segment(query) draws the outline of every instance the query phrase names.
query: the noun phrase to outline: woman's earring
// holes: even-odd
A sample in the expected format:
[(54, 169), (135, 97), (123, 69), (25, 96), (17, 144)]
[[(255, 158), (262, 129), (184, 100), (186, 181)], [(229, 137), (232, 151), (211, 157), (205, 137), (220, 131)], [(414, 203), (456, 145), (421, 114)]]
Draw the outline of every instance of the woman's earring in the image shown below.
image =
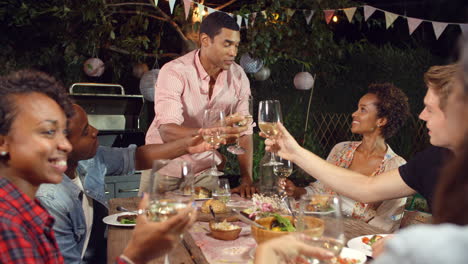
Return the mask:
[(4, 157), (5, 156), (9, 153), (6, 151), (1, 151), (0, 154), (0, 156)]

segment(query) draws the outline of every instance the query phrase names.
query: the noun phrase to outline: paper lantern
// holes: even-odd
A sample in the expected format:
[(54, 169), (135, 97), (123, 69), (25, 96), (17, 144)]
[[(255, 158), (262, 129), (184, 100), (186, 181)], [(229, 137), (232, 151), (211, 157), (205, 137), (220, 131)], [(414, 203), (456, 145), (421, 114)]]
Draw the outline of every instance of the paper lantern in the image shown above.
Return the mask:
[(159, 69), (155, 69), (145, 72), (140, 80), (139, 89), (145, 100), (149, 101), (154, 102), (154, 91), (159, 72)]
[(268, 67), (264, 66), (259, 71), (254, 74), (255, 79), (259, 81), (263, 81), (269, 78), (269, 77), (271, 73), (270, 69)]
[(257, 58), (253, 58), (247, 53), (246, 53), (242, 55), (240, 59), (240, 64), (246, 73), (255, 73), (259, 71), (262, 67), (263, 66), (263, 62), (261, 59)]
[(90, 58), (84, 62), (83, 69), (86, 75), (93, 77), (98, 77), (102, 75), (105, 69), (105, 68), (104, 64), (102, 60), (98, 58)]
[(148, 65), (144, 63), (138, 63), (133, 66), (133, 72), (132, 70), (133, 76), (134, 76), (139, 79), (143, 76), (143, 74), (149, 71)]
[(312, 75), (308, 72), (299, 72), (294, 78), (294, 84), (296, 88), (296, 89), (303, 90), (308, 90), (312, 88), (314, 84), (314, 79)]

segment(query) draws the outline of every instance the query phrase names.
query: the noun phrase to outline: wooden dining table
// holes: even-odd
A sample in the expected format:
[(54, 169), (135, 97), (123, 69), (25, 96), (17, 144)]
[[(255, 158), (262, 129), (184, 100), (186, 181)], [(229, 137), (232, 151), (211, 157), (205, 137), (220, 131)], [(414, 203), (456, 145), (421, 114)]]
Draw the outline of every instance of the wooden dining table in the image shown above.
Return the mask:
[[(171, 264), (209, 264), (201, 249), (197, 245), (189, 232), (185, 232), (183, 238), (169, 255), (169, 260)], [(133, 229), (132, 227), (122, 227), (109, 225), (108, 234), (108, 243), (107, 248), (108, 262), (109, 264), (114, 263), (115, 259), (121, 254), (131, 237)], [(345, 236), (347, 240), (359, 236), (373, 234), (381, 234), (386, 232), (379, 228), (370, 225), (364, 222), (350, 218), (345, 218), (344, 221)], [(119, 213), (116, 209), (117, 206), (122, 206), (131, 210), (136, 210), (140, 199), (139, 197), (133, 197), (129, 198), (117, 198), (109, 200), (109, 214)], [(164, 258), (159, 258), (149, 262), (151, 264), (164, 264)]]

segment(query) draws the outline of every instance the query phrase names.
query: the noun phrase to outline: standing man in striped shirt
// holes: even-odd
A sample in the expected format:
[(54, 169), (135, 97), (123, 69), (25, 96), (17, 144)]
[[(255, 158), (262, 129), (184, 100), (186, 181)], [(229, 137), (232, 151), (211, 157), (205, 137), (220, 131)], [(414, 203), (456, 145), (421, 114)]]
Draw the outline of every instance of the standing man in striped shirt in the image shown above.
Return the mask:
[[(205, 109), (213, 108), (222, 109), (229, 113), (232, 105), (236, 104), (239, 98), (244, 98), (251, 94), (249, 81), (244, 71), (234, 60), (237, 54), (240, 41), (240, 29), (235, 20), (227, 14), (222, 12), (216, 12), (207, 16), (203, 21), (200, 28), (200, 48), (164, 65), (159, 73), (155, 91), (155, 117), (146, 135), (146, 144), (151, 144), (169, 142), (184, 137), (197, 134), (202, 125), (203, 114)], [(255, 191), (252, 180), (252, 157), (253, 153), (252, 126), (241, 134), (239, 142), (242, 147), (246, 149), (246, 153), (238, 156), (241, 175), (241, 186), (232, 190), (242, 196), (250, 197)], [(194, 185), (212, 188), (217, 184), (217, 177), (209, 176), (202, 172), (210, 167), (212, 161), (210, 152), (195, 154), (190, 154), (177, 158), (191, 162), (193, 171), (196, 176)], [(169, 184), (173, 189), (177, 189), (184, 182), (180, 171), (175, 170), (166, 172), (174, 178)], [(146, 190), (150, 172), (143, 172), (140, 190)], [(216, 151), (216, 163), (219, 165), (223, 163), (224, 157)], [(239, 134), (243, 129), (233, 128), (229, 131), (233, 134)], [(244, 109), (236, 109), (236, 112), (247, 112), (247, 105)]]

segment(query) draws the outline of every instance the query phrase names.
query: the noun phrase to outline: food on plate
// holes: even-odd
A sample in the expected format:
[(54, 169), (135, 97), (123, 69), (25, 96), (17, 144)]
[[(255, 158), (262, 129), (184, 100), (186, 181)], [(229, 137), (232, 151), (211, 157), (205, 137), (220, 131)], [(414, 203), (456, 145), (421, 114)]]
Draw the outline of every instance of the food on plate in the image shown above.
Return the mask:
[(195, 198), (203, 199), (204, 198), (211, 198), (212, 196), (212, 192), (208, 189), (204, 187), (195, 187), (194, 190)]
[(340, 264), (357, 264), (361, 262), (357, 259), (351, 258), (344, 258), (338, 257), (337, 259), (337, 263)]
[(192, 187), (190, 186), (186, 186), (184, 187), (183, 187), (182, 191), (183, 195), (192, 195)]
[(373, 236), (369, 238), (370, 237), (363, 237), (362, 240), (363, 243), (369, 246), (372, 246), (374, 243), (383, 238), (383, 236), (377, 235), (373, 235)]
[(136, 220), (137, 216), (136, 214), (129, 214), (127, 215), (122, 215), (117, 217), (117, 221), (122, 224), (136, 224)]
[(276, 232), (292, 232), (296, 231), (295, 227), (291, 221), (287, 218), (275, 213), (276, 214), (272, 214), (273, 217), (271, 222), (267, 223), (267, 226), (264, 227), (267, 227), (269, 231), (270, 230)]
[(238, 229), (241, 227), (230, 223), (228, 223), (225, 219), (223, 222), (213, 223), (211, 227), (216, 230), (225, 230), (223, 231)]
[(329, 198), (331, 198), (328, 196), (315, 196), (306, 206), (306, 211), (317, 212), (324, 212), (329, 211), (333, 209), (330, 204)]
[(204, 202), (201, 207), (201, 211), (204, 213), (210, 213), (210, 211), (209, 207), (211, 206), (213, 209), (214, 213), (227, 213), (228, 211), (226, 204), (225, 204), (219, 200), (218, 200), (211, 199)]

